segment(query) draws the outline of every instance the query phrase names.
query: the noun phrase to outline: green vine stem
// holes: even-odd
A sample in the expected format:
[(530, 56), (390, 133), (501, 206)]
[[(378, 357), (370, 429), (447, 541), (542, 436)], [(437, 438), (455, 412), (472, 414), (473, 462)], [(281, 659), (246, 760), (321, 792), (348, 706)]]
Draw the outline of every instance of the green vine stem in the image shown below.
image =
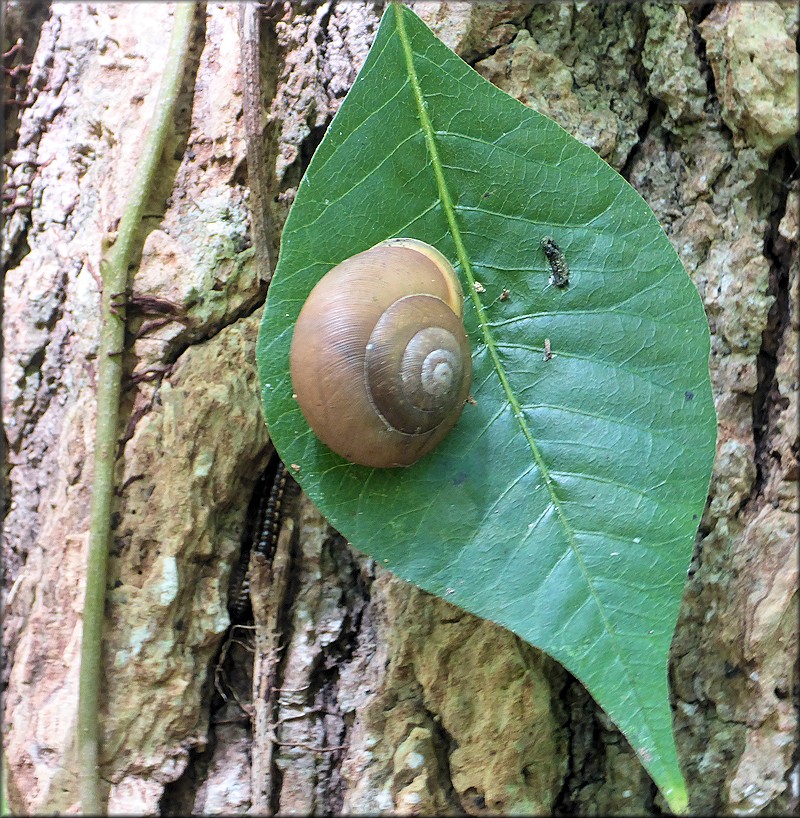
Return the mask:
[(98, 367), (97, 412), (86, 587), (84, 604), (78, 710), (78, 771), (82, 812), (86, 815), (105, 815), (107, 790), (100, 780), (99, 761), (102, 638), (112, 503), (114, 491), (113, 475), (119, 422), (125, 331), (125, 309), (129, 279), (128, 268), (146, 200), (154, 179), (174, 117), (177, 98), (185, 72), (196, 5), (193, 1), (175, 4), (173, 28), (164, 72), (154, 112), (115, 239), (103, 256), (100, 265), (103, 286), (102, 301), (102, 324)]

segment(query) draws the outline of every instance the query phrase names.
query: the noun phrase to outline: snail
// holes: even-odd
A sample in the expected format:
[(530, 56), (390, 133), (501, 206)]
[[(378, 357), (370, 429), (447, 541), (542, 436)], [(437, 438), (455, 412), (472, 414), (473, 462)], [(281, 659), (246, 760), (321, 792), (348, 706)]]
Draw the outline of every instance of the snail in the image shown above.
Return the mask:
[(463, 292), (453, 267), (437, 249), (415, 239), (391, 239), (347, 259), (325, 274), (309, 295), (296, 322), (290, 352), (290, 369), (294, 393), (303, 414), (315, 435), (333, 451), (352, 462), (371, 467), (409, 466), (433, 449), (455, 425), (467, 398), (471, 379), (471, 353), (463, 322)]

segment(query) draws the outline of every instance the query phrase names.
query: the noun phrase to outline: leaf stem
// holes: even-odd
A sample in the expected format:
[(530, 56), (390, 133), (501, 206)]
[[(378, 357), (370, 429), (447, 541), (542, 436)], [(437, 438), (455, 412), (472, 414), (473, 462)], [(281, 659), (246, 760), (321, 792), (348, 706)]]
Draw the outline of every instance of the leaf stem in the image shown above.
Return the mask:
[(147, 196), (150, 191), (174, 117), (177, 98), (184, 76), (196, 6), (196, 1), (175, 4), (172, 34), (158, 98), (114, 243), (103, 255), (100, 266), (103, 286), (102, 301), (102, 324), (99, 355), (94, 465), (80, 667), (77, 740), (80, 799), (83, 814), (105, 815), (107, 803), (99, 772), (99, 709), (101, 686), (102, 635), (114, 481), (113, 477), (119, 420), (125, 332), (125, 309), (129, 280), (128, 267)]

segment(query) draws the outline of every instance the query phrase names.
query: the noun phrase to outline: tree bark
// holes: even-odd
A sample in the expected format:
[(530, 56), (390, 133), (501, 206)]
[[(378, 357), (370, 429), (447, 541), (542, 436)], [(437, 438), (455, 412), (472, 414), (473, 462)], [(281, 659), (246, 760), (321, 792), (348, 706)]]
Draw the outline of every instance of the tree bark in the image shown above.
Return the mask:
[[(549, 658), (508, 633), (398, 580), (347, 545), (294, 486), (284, 496), (284, 524), (271, 561), (251, 556), (252, 617), (228, 606), (231, 574), (254, 523), (256, 486), (272, 455), (259, 404), (253, 349), (267, 286), (250, 236), (238, 8), (225, 3), (202, 7), (174, 133), (142, 227), (133, 290), (135, 313), (128, 345), (107, 604), (102, 759), (111, 812), (133, 814), (331, 813), (340, 814), (659, 814), (666, 807), (624, 739), (577, 682)], [(559, 122), (628, 178), (657, 214), (703, 298), (712, 331), (711, 371), (719, 420), (717, 459), (670, 660), (676, 735), (694, 814), (782, 814), (798, 807), (797, 690), (798, 335), (797, 26), (794, 3), (678, 4), (507, 3), (412, 3), (436, 33), (492, 83)], [(3, 408), (6, 441), (3, 561), (3, 736), (8, 802), (12, 813), (75, 812), (74, 738), (99, 329), (101, 239), (119, 217), (163, 70), (173, 4), (7, 4), (3, 52), (20, 37), (25, 45), (3, 63), (20, 69), (18, 117), (6, 119), (5, 174)], [(261, 24), (265, 177), (273, 250), (307, 163), (367, 55), (383, 3), (268, 3)]]

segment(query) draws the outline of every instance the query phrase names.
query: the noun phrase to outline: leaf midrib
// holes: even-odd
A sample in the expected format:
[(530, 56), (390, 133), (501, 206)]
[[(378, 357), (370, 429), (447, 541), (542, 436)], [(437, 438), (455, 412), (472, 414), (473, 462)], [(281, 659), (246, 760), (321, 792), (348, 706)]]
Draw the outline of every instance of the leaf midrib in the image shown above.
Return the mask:
[[(489, 323), (482, 303), (475, 288), (475, 278), (456, 218), (455, 211), (444, 176), (444, 172), (436, 144), (434, 130), (426, 109), (424, 98), (415, 69), (411, 47), (405, 28), (402, 9), (395, 7), (398, 33), (403, 48), (407, 71), (417, 106), (418, 115), (436, 180), (440, 198), (455, 246), (457, 256), (468, 282), (468, 290), (477, 314), (479, 326), (496, 371), (515, 417), (528, 443), (535, 461), (542, 474), (554, 507), (565, 530), (570, 538), (570, 545), (575, 548), (571, 535), (571, 529), (566, 520), (548, 470), (531, 431), (525, 421), (521, 407), (511, 387), (498, 353), (494, 339), (489, 330)], [(585, 566), (577, 553), (583, 572)]]
[(498, 353), (493, 337), (490, 333), (486, 314), (475, 287), (475, 279), (455, 215), (455, 211), (444, 176), (444, 172), (436, 144), (434, 130), (426, 109), (424, 99), (413, 61), (413, 54), (405, 28), (402, 9), (396, 7), (398, 34), (403, 48), (407, 71), (417, 106), (418, 115), (436, 180), (440, 198), (455, 246), (458, 259), (468, 282), (468, 290), (476, 311), (480, 328), (502, 386), (522, 431), (530, 447), (535, 460), (543, 475), (553, 503), (558, 508), (558, 500), (551, 482), (549, 474), (535, 441), (523, 417), (520, 404), (512, 390)]
[[(623, 654), (617, 643), (618, 638), (605, 613), (579, 549), (572, 529), (567, 520), (551, 476), (531, 431), (526, 424), (520, 405), (511, 387), (498, 353), (482, 303), (475, 288), (475, 278), (456, 218), (455, 211), (444, 176), (444, 170), (439, 155), (433, 126), (426, 109), (425, 101), (416, 71), (410, 41), (406, 32), (403, 7), (393, 3), (397, 25), (397, 31), (403, 51), (408, 75), (416, 103), (418, 116), (437, 183), (438, 192), (454, 243), (458, 260), (467, 279), (469, 293), (475, 309), (480, 329), (503, 389), (546, 485), (552, 505), (565, 532), (566, 536), (607, 633), (616, 647), (617, 656), (622, 659)], [(637, 686), (631, 678), (626, 662), (622, 661), (623, 668), (644, 718), (649, 722)]]

